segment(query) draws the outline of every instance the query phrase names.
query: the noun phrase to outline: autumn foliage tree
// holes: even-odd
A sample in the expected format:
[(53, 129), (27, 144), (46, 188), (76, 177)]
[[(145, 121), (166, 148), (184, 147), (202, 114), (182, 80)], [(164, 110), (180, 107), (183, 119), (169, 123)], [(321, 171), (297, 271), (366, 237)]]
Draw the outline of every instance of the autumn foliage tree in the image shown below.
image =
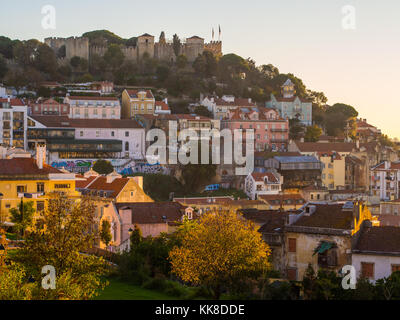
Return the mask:
[[(56, 194), (49, 199), (47, 208), (41, 215), (32, 230), (27, 236), (22, 248), (17, 253), (14, 260), (25, 268), (27, 275), (35, 279), (35, 288), (32, 292), (34, 299), (88, 299), (94, 296), (105, 284), (101, 277), (106, 273), (106, 265), (103, 258), (85, 254), (93, 245), (98, 235), (94, 227), (96, 223), (95, 206), (91, 200), (85, 197), (78, 200), (68, 198), (66, 195)], [(56, 271), (56, 290), (42, 290), (41, 285), (41, 268), (47, 265), (53, 266)]]
[(184, 281), (196, 285), (202, 285), (213, 291), (215, 299), (219, 299), (224, 289), (228, 290), (234, 287), (236, 281), (246, 279), (257, 278), (270, 268), (268, 257), (270, 253), (269, 247), (263, 240), (254, 223), (243, 219), (234, 212), (217, 212), (204, 214), (195, 226), (183, 233), (181, 245), (173, 248), (168, 256), (171, 262), (171, 272)]

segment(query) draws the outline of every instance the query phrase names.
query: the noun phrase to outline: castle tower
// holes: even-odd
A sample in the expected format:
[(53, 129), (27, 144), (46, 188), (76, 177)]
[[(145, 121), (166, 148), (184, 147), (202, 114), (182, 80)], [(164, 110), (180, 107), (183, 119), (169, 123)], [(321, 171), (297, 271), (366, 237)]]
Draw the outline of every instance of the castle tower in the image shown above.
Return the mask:
[(282, 96), (285, 98), (292, 98), (295, 94), (296, 93), (294, 84), (292, 82), (290, 79), (287, 79), (285, 83), (283, 84), (281, 88), (282, 88)]
[(148, 54), (150, 58), (154, 58), (154, 36), (150, 35), (146, 33), (138, 37), (137, 45), (138, 51), (138, 61), (142, 58), (145, 53), (149, 53)]

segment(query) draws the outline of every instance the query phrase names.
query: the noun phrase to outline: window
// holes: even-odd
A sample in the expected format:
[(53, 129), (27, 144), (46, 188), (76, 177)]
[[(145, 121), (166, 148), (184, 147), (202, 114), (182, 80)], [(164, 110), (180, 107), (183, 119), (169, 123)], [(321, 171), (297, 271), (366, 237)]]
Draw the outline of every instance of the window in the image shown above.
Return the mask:
[(127, 130), (125, 133), (125, 137), (129, 137), (129, 132)]
[(113, 137), (115, 136), (115, 132), (113, 130), (111, 133), (112, 138)]
[(397, 265), (393, 264), (391, 265), (392, 273), (395, 272), (400, 271), (400, 265)]
[(287, 276), (288, 280), (292, 281), (296, 281), (297, 279), (297, 269), (295, 268), (288, 268), (287, 271)]
[(80, 137), (83, 137), (83, 131), (80, 131)]
[(100, 131), (96, 131), (96, 137), (100, 137)]
[(361, 262), (361, 277), (367, 278), (369, 279), (373, 279), (374, 277), (374, 263)]
[(27, 192), (27, 187), (25, 186), (17, 186), (17, 193), (23, 193)]
[(44, 184), (43, 182), (39, 182), (38, 184), (37, 182), (37, 192), (44, 192)]
[(129, 142), (125, 142), (125, 151), (129, 151)]
[(294, 252), (295, 254), (296, 250), (296, 239), (294, 238), (289, 238), (288, 241), (289, 248), (289, 252)]

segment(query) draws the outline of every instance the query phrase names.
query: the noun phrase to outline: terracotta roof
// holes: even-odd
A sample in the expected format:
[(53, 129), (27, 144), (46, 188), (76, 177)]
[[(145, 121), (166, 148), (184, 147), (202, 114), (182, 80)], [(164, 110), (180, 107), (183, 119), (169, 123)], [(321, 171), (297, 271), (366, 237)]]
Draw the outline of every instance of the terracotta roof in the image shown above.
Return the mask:
[(385, 169), (385, 163), (383, 162), (371, 170), (400, 170), (400, 162), (391, 162), (389, 168), (387, 169)]
[(342, 211), (343, 204), (312, 204), (316, 207), (316, 211), (309, 216), (304, 215), (297, 220), (293, 225), (298, 226), (324, 228), (340, 229), (349, 230), (352, 228), (353, 215), (352, 211)]
[(198, 36), (194, 35), (196, 36), (193, 36), (189, 38), (186, 39), (198, 39), (203, 40), (205, 39)]
[(215, 97), (214, 102), (216, 105), (217, 106), (230, 106), (235, 107), (233, 106), (246, 107), (254, 107), (258, 106), (255, 104), (257, 103), (251, 102), (250, 103), (248, 99), (236, 98), (235, 98), (234, 102), (229, 102), (224, 100), (220, 98), (216, 98)]
[(59, 128), (61, 127), (66, 128), (70, 127), (71, 128), (117, 128), (127, 129), (142, 128), (142, 127), (136, 120), (130, 119), (70, 119), (65, 116), (56, 116), (58, 117), (50, 116), (39, 116), (33, 115), (30, 117), (47, 127), (52, 127)]
[(301, 156), (303, 155), (299, 152), (276, 152), (264, 151), (260, 151), (254, 153), (255, 158), (261, 157), (267, 159), (272, 158), (275, 156)]
[(335, 160), (341, 160), (341, 158), (340, 154), (337, 153), (333, 151), (320, 151), (316, 153), (319, 155), (317, 156), (322, 157), (334, 157)]
[(355, 246), (353, 251), (369, 252), (382, 253), (393, 253), (400, 254), (400, 228), (392, 226), (382, 226), (378, 227), (367, 227), (362, 229), (358, 240)]
[[(11, 106), (25, 106), (25, 103), (20, 99), (16, 98), (14, 99), (10, 99), (10, 102)], [(7, 103), (8, 101), (8, 99), (6, 98), (0, 98), (0, 103)]]
[(170, 110), (169, 106), (163, 101), (156, 101), (155, 104), (157, 106), (161, 106), (161, 110)]
[(258, 198), (264, 201), (269, 203), (273, 201), (279, 201), (291, 200), (295, 201), (302, 200), (303, 203), (305, 203), (305, 201), (303, 197), (300, 194), (296, 193), (292, 193), (294, 194), (272, 195), (259, 195)]
[(150, 99), (154, 98), (153, 94), (152, 94), (151, 90), (144, 90), (130, 89), (126, 89), (126, 90), (128, 94), (131, 98), (138, 98), (138, 93), (141, 91), (145, 91), (146, 93), (146, 98)]
[(354, 143), (338, 142), (331, 143), (305, 142), (299, 142), (297, 141), (295, 142), (301, 153), (302, 152), (329, 152), (333, 151), (340, 152), (351, 152), (355, 147), (356, 149), (356, 144)]
[(0, 159), (0, 175), (4, 176), (25, 175), (38, 175), (59, 174), (63, 172), (46, 164), (44, 165), (43, 169), (39, 169), (36, 163), (36, 160), (32, 158), (16, 158), (12, 159)]
[(69, 96), (65, 97), (68, 98), (70, 100), (91, 100), (96, 101), (94, 100), (109, 101), (118, 101), (120, 100), (116, 97), (112, 97), (96, 96)]
[(182, 219), (182, 215), (183, 216), (187, 207), (180, 204), (176, 202), (150, 202), (146, 203), (117, 203), (116, 206), (118, 210), (125, 209), (132, 209), (132, 224), (155, 224), (164, 223), (177, 222)]
[[(91, 190), (104, 191), (108, 191), (112, 192), (110, 195), (110, 197), (114, 198), (118, 196), (118, 195), (123, 189), (129, 181), (131, 179), (127, 178), (117, 178), (110, 183), (107, 183), (107, 177), (103, 176), (98, 176), (97, 178), (93, 179), (93, 180), (85, 189)], [(92, 178), (91, 176), (89, 179)]]
[(141, 115), (137, 115), (146, 119), (152, 119), (171, 120), (177, 120), (181, 119), (190, 120), (211, 120), (213, 119), (204, 116), (200, 116), (189, 114), (156, 114), (158, 115), (150, 114), (139, 114)]
[(235, 200), (231, 197), (225, 196), (221, 197), (206, 197), (186, 198), (173, 198), (174, 202), (178, 202), (185, 205), (211, 205), (215, 204), (222, 205), (230, 205)]
[(97, 178), (97, 176), (91, 176), (87, 178), (75, 176), (78, 178), (83, 180), (76, 180), (76, 188), (83, 189), (87, 187), (91, 182)]
[(268, 182), (276, 183), (280, 182), (279, 181), (275, 175), (271, 172), (262, 173), (256, 172), (254, 172), (251, 174), (255, 181), (260, 182), (264, 182), (264, 177), (266, 177), (268, 178)]

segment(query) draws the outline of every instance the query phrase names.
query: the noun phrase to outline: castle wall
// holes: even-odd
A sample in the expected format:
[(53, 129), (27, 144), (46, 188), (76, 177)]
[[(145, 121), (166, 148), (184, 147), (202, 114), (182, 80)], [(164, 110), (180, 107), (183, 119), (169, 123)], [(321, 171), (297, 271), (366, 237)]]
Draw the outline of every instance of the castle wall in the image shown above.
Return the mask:
[(164, 43), (155, 43), (154, 50), (154, 58), (158, 60), (166, 61), (170, 62), (174, 62), (176, 61), (176, 57), (173, 48), (172, 44)]
[[(132, 61), (137, 62), (146, 52), (152, 58), (169, 62), (177, 60), (171, 43), (155, 43), (153, 36), (147, 34), (139, 37), (138, 36), (137, 47), (122, 47), (122, 51), (127, 61)], [(80, 37), (71, 37), (69, 38), (46, 38), (44, 42), (56, 52), (63, 46), (65, 45), (66, 49), (66, 57), (58, 62), (63, 64), (68, 63), (72, 57), (77, 56), (85, 59), (89, 61), (91, 55), (96, 54), (103, 57), (107, 50), (107, 46), (90, 46), (88, 38)], [(201, 54), (206, 50), (213, 52), (214, 56), (222, 55), (222, 41), (212, 41), (206, 44), (204, 43), (204, 39), (195, 37), (188, 39), (182, 46), (180, 54), (185, 55), (190, 63), (191, 63)]]

